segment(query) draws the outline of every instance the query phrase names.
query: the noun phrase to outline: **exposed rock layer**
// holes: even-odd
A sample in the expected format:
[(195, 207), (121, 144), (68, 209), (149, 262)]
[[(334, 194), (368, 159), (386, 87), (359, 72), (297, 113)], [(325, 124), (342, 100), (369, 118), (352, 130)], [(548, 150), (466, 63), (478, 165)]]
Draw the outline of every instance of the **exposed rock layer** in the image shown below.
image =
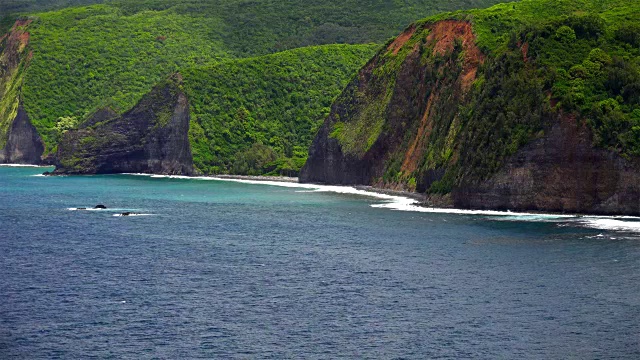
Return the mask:
[[(338, 184), (359, 184), (392, 187), (389, 183), (382, 184), (381, 179), (395, 157), (401, 166), (399, 170), (409, 173), (419, 168), (422, 164), (432, 133), (442, 131), (446, 132), (457, 117), (459, 108), (450, 104), (464, 103), (471, 82), (475, 79), (477, 67), (485, 60), (475, 44), (475, 38), (470, 23), (450, 20), (427, 25), (418, 32), (413, 25), (367, 64), (333, 105), (331, 111), (310, 147), (308, 160), (301, 171), (300, 178), (302, 182), (312, 182)], [(343, 121), (347, 123), (356, 116), (370, 117), (367, 109), (373, 103), (382, 101), (389, 87), (393, 87), (391, 96), (387, 106), (380, 114), (374, 114), (385, 119), (383, 130), (373, 144), (363, 153), (350, 153), (332, 133), (337, 123)], [(403, 55), (400, 65), (395, 66), (392, 82), (383, 69)], [(423, 52), (429, 52), (430, 58), (437, 60), (425, 65)], [(409, 47), (408, 53), (397, 55), (401, 46)], [(465, 61), (461, 65), (457, 60), (461, 53)], [(415, 44), (406, 43), (412, 35)], [(351, 139), (360, 142), (364, 139)]]
[(539, 210), (555, 212), (634, 215), (640, 214), (640, 163), (639, 159), (627, 160), (608, 150), (596, 148), (592, 145), (591, 132), (586, 125), (582, 124), (571, 117), (560, 117), (550, 127), (543, 138), (536, 140), (525, 146), (509, 159), (503, 168), (490, 179), (479, 184), (470, 184), (455, 189), (452, 195), (455, 206), (464, 208), (491, 209)]
[[(535, 135), (531, 141), (500, 161), (499, 169), (486, 170), (483, 163), (472, 163), (474, 148), (469, 144), (496, 141), (490, 131), (491, 139), (478, 139), (479, 133), (469, 131), (460, 136), (465, 126), (473, 127), (472, 121), (460, 119), (460, 112), (481, 111), (474, 107), (469, 94), (485, 57), (474, 44), (475, 39), (468, 23), (457, 21), (444, 21), (433, 24), (424, 24), (424, 30), (411, 26), (364, 67), (333, 105), (331, 111), (310, 147), (308, 160), (300, 174), (300, 182), (354, 185), (361, 184), (396, 190), (426, 191), (442, 180), (446, 173), (458, 174), (447, 196), (433, 194), (440, 206), (445, 199), (449, 205), (461, 208), (580, 213), (640, 215), (640, 159), (623, 159), (618, 153), (593, 146), (593, 134), (584, 121), (572, 116), (551, 112), (546, 95), (540, 92), (534, 82), (530, 83), (530, 102), (522, 105), (517, 117), (529, 117)], [(482, 80), (490, 81), (491, 77), (508, 79), (510, 71), (521, 71), (521, 75), (533, 70), (527, 61), (527, 44), (523, 44), (520, 65), (513, 68), (486, 65)], [(362, 146), (368, 133), (359, 129), (346, 138), (340, 135), (348, 127), (360, 129), (375, 125), (376, 115), (384, 119), (381, 133), (369, 147)], [(392, 89), (392, 95), (383, 112), (371, 115), (370, 106), (382, 98), (379, 94)], [(400, 56), (404, 56), (392, 75), (393, 81), (383, 80), (390, 72), (387, 64)], [(365, 116), (365, 127), (357, 122)], [(504, 88), (494, 88), (507, 96)], [(352, 151), (359, 146), (366, 151)]]
[(55, 174), (95, 174), (118, 173), (145, 173), (183, 175), (193, 175), (192, 157), (188, 136), (190, 118), (188, 100), (180, 88), (180, 76), (176, 74), (173, 78), (157, 86), (129, 111), (120, 116), (114, 116), (113, 112), (107, 109), (100, 110), (84, 122), (80, 129), (66, 132), (58, 147)]

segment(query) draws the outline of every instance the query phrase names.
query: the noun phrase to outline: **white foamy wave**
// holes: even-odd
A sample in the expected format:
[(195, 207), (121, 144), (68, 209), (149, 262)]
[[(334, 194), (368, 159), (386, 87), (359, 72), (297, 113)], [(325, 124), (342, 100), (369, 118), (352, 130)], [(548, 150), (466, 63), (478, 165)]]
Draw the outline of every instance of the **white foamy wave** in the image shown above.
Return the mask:
[[(223, 178), (208, 176), (191, 177), (187, 176), (169, 175), (129, 174), (127, 175), (145, 176), (155, 178), (163, 178), (216, 181), (221, 181), (260, 185), (264, 185), (304, 189), (296, 192), (326, 192), (364, 196), (385, 201), (370, 207), (398, 211), (462, 215), (479, 215), (491, 217), (492, 220), (511, 221), (552, 222), (569, 221), (583, 219), (593, 219), (593, 222), (585, 221), (580, 223), (596, 228), (609, 229), (625, 229), (629, 231), (636, 229), (640, 231), (640, 223), (623, 222), (615, 219), (635, 219), (640, 220), (638, 217), (628, 217), (602, 216), (585, 218), (575, 215), (553, 214), (484, 210), (470, 210), (419, 206), (415, 200), (404, 196), (391, 195), (362, 190), (346, 186), (337, 186), (263, 180), (258, 180)], [(608, 223), (604, 220), (614, 220)]]
[(43, 174), (36, 174), (34, 175), (30, 175), (33, 177), (47, 177)]
[(579, 220), (579, 224), (580, 223), (587, 227), (604, 230), (622, 231), (631, 232), (640, 232), (640, 221), (624, 221), (609, 217), (587, 217)]
[(50, 166), (32, 165), (28, 164), (0, 164), (0, 167), (20, 167), (37, 168), (41, 168), (52, 167)]
[(152, 216), (156, 214), (137, 213), (133, 213), (131, 214), (126, 215), (122, 214), (114, 214), (111, 216), (118, 217), (129, 217), (146, 216)]
[(533, 213), (487, 210), (471, 210), (448, 208), (429, 207), (416, 205), (414, 200), (407, 198), (398, 197), (394, 201), (387, 203), (370, 205), (373, 207), (378, 208), (384, 208), (394, 210), (427, 213), (455, 214), (462, 215), (478, 215), (499, 217), (503, 220), (524, 221), (537, 221), (543, 219), (551, 219), (570, 218), (575, 216), (569, 215), (543, 214)]
[(87, 208), (69, 208), (66, 210), (75, 211), (106, 211), (106, 209)]

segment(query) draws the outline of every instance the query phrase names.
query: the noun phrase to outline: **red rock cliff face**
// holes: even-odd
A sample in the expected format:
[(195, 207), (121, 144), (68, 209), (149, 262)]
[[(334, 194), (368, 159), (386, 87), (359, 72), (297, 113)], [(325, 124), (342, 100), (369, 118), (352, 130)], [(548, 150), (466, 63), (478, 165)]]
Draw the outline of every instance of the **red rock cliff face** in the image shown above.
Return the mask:
[(10, 32), (0, 37), (0, 163), (40, 164), (44, 146), (35, 128), (31, 123), (21, 103), (20, 94), (22, 83), (22, 77), (28, 66), (32, 55), (28, 50), (30, 34), (26, 30), (32, 20), (17, 20)]
[[(383, 180), (383, 176), (391, 161), (397, 163), (401, 172), (411, 174), (424, 165), (425, 153), (430, 150), (431, 141), (456, 126), (458, 108), (449, 105), (465, 102), (469, 88), (476, 78), (478, 66), (484, 61), (484, 57), (476, 45), (471, 26), (468, 22), (451, 20), (409, 28), (366, 65), (337, 101), (310, 148), (309, 159), (300, 174), (301, 181), (342, 184), (375, 184), (386, 187), (400, 188), (404, 185)], [(344, 122), (348, 126), (359, 127), (351, 120), (360, 116), (366, 123), (368, 117), (378, 116), (384, 118), (383, 130), (366, 151), (358, 153), (345, 148), (344, 144), (332, 135), (338, 122)], [(385, 108), (372, 116), (367, 108), (376, 102), (381, 102), (391, 88), (391, 94)], [(358, 143), (363, 139), (352, 139)]]
[[(301, 172), (301, 182), (372, 185), (396, 190), (433, 191), (434, 186), (447, 179), (452, 185), (445, 197), (446, 205), (462, 208), (609, 214), (640, 215), (640, 159), (622, 159), (617, 153), (594, 146), (590, 129), (578, 118), (551, 112), (548, 98), (534, 80), (527, 80), (536, 70), (527, 58), (528, 44), (521, 44), (511, 59), (488, 59), (477, 47), (471, 24), (466, 22), (450, 20), (410, 27), (368, 63), (337, 100), (310, 148), (308, 160)], [(511, 150), (497, 154), (474, 154), (478, 149), (491, 148), (482, 144), (505, 140), (499, 137), (501, 120), (490, 119), (496, 127), (479, 127), (472, 123), (485, 118), (482, 99), (490, 99), (494, 91), (507, 100), (511, 97), (509, 93), (531, 100), (505, 115), (526, 120), (532, 138), (506, 156)], [(516, 70), (527, 88), (509, 87), (509, 75)], [(471, 94), (480, 75), (482, 80), (478, 85), (474, 101)], [(371, 104), (383, 104), (383, 109), (377, 112)], [(368, 129), (378, 127), (382, 118), (379, 135)], [(485, 80), (493, 86), (480, 88)], [(465, 117), (464, 113), (481, 115)], [(513, 146), (507, 141), (503, 147)]]

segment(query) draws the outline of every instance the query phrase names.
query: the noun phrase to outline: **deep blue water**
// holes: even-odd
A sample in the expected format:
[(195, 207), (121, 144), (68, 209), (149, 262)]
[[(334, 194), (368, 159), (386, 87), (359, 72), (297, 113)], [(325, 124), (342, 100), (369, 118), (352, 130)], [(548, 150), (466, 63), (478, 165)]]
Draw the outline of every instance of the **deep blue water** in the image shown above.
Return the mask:
[[(44, 169), (24, 168), (0, 168), (0, 358), (133, 358), (407, 358), (556, 359), (640, 358), (640, 236), (634, 231), (587, 227), (582, 219), (554, 219), (408, 212), (371, 207), (382, 200), (354, 195), (307, 191), (303, 189), (229, 182), (159, 178), (126, 175), (73, 177), (33, 177)], [(100, 205), (154, 215), (134, 217), (113, 217), (114, 211), (71, 211), (67, 208)], [(610, 219), (590, 219), (606, 225)]]

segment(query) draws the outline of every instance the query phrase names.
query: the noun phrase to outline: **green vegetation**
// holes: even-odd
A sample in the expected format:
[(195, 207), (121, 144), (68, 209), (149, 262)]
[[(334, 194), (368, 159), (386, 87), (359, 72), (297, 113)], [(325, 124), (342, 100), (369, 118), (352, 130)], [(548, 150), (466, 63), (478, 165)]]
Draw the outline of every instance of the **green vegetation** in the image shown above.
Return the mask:
[[(637, 21), (640, 17), (640, 3), (619, 0), (609, 1), (566, 1), (528, 0), (515, 4), (499, 5), (485, 11), (470, 11), (471, 17), (479, 37), (478, 42), (496, 58), (489, 63), (506, 67), (514, 84), (512, 90), (504, 92), (504, 97), (491, 95), (491, 101), (498, 101), (493, 108), (504, 108), (504, 101), (513, 103), (518, 109), (504, 114), (517, 114), (518, 119), (504, 123), (505, 127), (518, 127), (510, 130), (513, 134), (500, 137), (505, 140), (504, 147), (509, 153), (532, 137), (542, 125), (537, 123), (541, 117), (529, 105), (546, 103), (541, 99), (546, 93), (555, 107), (554, 112), (572, 113), (587, 121), (594, 131), (597, 145), (611, 149), (624, 156), (640, 155), (640, 49), (639, 35)], [(522, 45), (528, 47), (526, 65), (520, 60), (518, 65), (513, 57), (522, 57)], [(482, 122), (495, 128), (496, 122)], [(519, 101), (513, 102), (514, 94), (518, 97)], [(521, 92), (536, 88), (525, 94)]]
[(29, 28), (32, 37), (31, 44), (34, 56), (25, 78), (23, 93), (26, 110), (47, 145), (48, 150), (54, 147), (53, 127), (59, 117), (72, 117), (81, 118), (106, 101), (113, 103), (117, 109), (129, 109), (157, 83), (170, 74), (182, 68), (216, 62), (226, 57), (221, 41), (207, 32), (193, 32), (195, 28), (220, 26), (217, 19), (209, 18), (197, 18), (168, 11), (152, 12), (142, 12), (127, 16), (122, 15), (119, 9), (104, 5), (97, 5), (92, 7), (67, 9), (38, 15), (37, 20)]
[[(414, 19), (439, 12), (472, 6), (489, 6), (498, 0), (481, 0), (471, 3), (467, 0), (443, 2), (431, 0), (410, 0), (401, 2), (381, 0), (371, 2), (324, 0), (314, 2), (267, 0), (248, 2), (244, 0), (189, 0), (177, 2), (172, 0), (110, 0), (57, 0), (46, 2), (31, 0), (2, 0), (2, 14), (27, 13), (34, 21), (29, 27), (34, 58), (24, 77), (23, 97), (26, 111), (43, 138), (48, 153), (54, 150), (58, 133), (54, 128), (60, 118), (84, 118), (98, 107), (109, 104), (118, 111), (129, 109), (158, 82), (174, 72), (199, 66), (210, 66), (230, 59), (260, 56), (303, 46), (338, 43), (380, 43)], [(91, 6), (71, 8), (36, 14), (31, 12), (92, 3), (103, 3)], [(225, 158), (224, 163), (209, 162), (209, 166), (228, 172), (229, 164)], [(0, 21), (0, 29), (9, 28), (12, 16), (4, 16)], [(306, 144), (301, 140), (294, 145)]]
[(17, 114), (19, 103), (19, 94), (20, 86), (24, 73), (24, 64), (21, 64), (18, 69), (7, 74), (2, 78), (0, 80), (5, 80), (0, 85), (3, 85), (0, 88), (0, 149), (4, 148), (6, 143), (9, 129), (13, 120)]
[(20, 92), (28, 60), (28, 53), (25, 49), (24, 43), (20, 40), (23, 34), (22, 29), (17, 29), (13, 37), (0, 37), (0, 149), (5, 147), (11, 125), (17, 114), (20, 103)]
[(89, 5), (104, 2), (104, 0), (3, 0), (0, 3), (0, 14), (7, 14), (8, 17), (9, 14), (28, 13), (46, 11), (57, 9), (61, 9), (73, 6)]
[[(330, 136), (339, 140), (344, 151), (362, 158), (375, 141), (402, 141), (397, 151), (386, 158), (383, 181), (438, 193), (447, 193), (457, 184), (485, 179), (501, 168), (506, 158), (533, 139), (543, 136), (545, 128), (560, 117), (586, 123), (594, 132), (594, 145), (612, 150), (624, 157), (640, 156), (640, 26), (636, 24), (640, 16), (640, 2), (583, 0), (525, 0), (515, 3), (502, 4), (486, 9), (447, 13), (424, 19), (415, 24), (417, 30), (398, 51), (381, 50), (364, 94), (354, 83), (342, 94), (339, 101), (341, 112), (337, 113)], [(476, 80), (462, 96), (455, 80), (469, 64), (462, 41), (458, 40), (447, 54), (436, 55), (424, 40), (432, 23), (449, 19), (472, 23), (477, 44), (486, 58), (478, 68)], [(430, 120), (427, 140), (422, 143), (410, 143), (419, 129), (419, 118), (425, 111), (425, 102), (417, 99), (419, 85), (428, 88), (419, 97), (428, 97), (436, 93), (436, 100), (430, 108)], [(405, 54), (416, 49), (420, 51), (422, 67), (407, 70), (417, 62)], [(423, 157), (413, 166), (407, 166), (408, 154), (417, 153)], [(415, 74), (412, 79), (405, 76), (407, 72)], [(376, 134), (380, 125), (384, 130)]]
[(192, 120), (190, 134), (195, 167), (206, 173), (232, 173), (245, 174), (276, 173), (294, 175), (305, 162), (308, 148), (318, 128), (329, 111), (332, 102), (356, 72), (378, 49), (378, 45), (325, 45), (291, 50), (261, 57), (230, 61), (207, 67), (196, 67), (183, 70), (185, 89), (190, 99)]

